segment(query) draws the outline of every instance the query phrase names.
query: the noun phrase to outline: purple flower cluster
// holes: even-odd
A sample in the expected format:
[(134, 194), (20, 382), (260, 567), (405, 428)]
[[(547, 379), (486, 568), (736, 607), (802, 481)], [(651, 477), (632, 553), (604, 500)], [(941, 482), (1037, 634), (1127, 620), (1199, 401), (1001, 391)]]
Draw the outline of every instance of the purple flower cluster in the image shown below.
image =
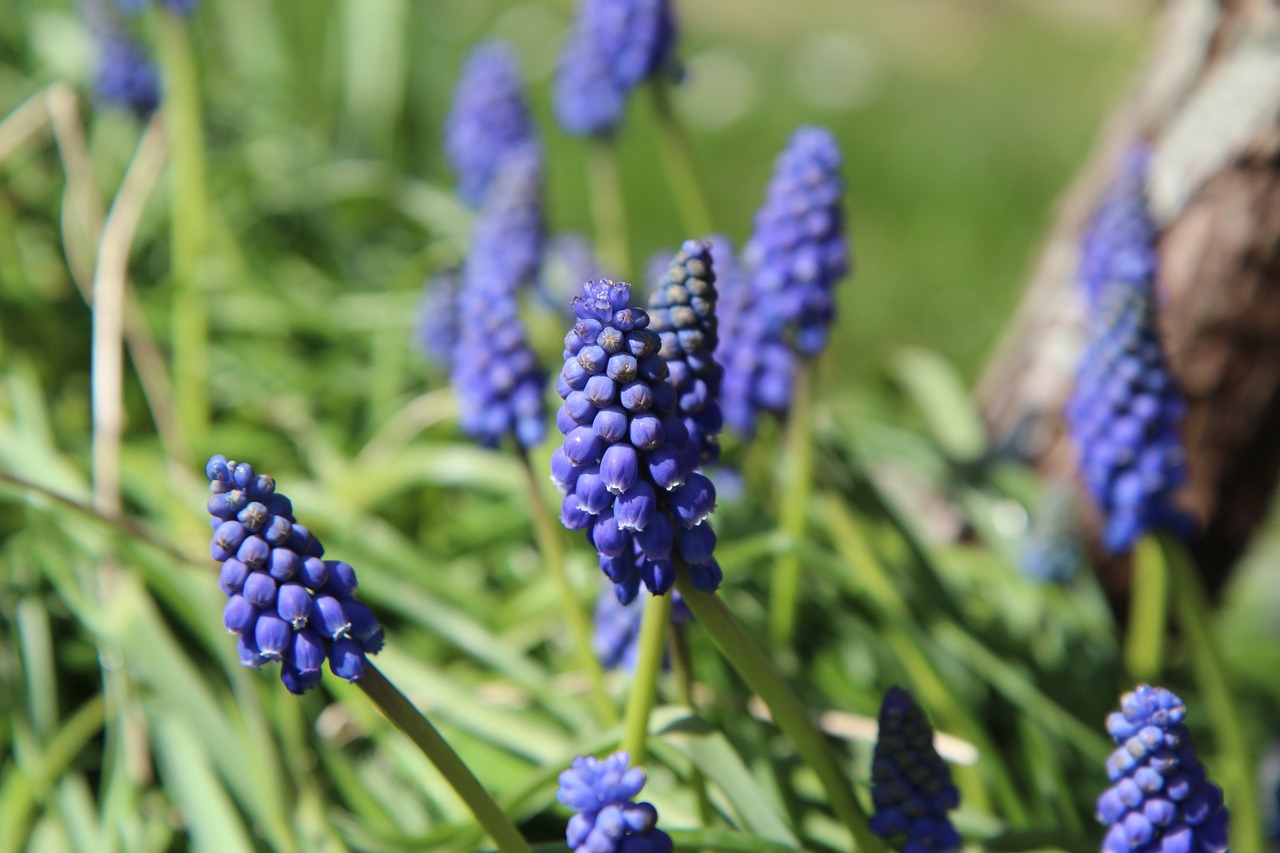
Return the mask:
[(146, 118), (159, 106), (161, 94), (159, 71), (139, 44), (122, 35), (110, 34), (102, 37), (99, 43), (99, 53), (95, 75), (95, 95), (101, 102), (129, 109), (140, 118)]
[(689, 433), (676, 410), (679, 394), (668, 381), (669, 371), (659, 334), (649, 328), (649, 314), (630, 305), (631, 285), (607, 280), (588, 281), (573, 302), (577, 323), (565, 337), (564, 364), (556, 386), (564, 402), (555, 419), (565, 441), (551, 456), (551, 477), (565, 495), (560, 519), (568, 529), (584, 530), (598, 552), (600, 565), (623, 604), (633, 600), (642, 581), (652, 594), (665, 594), (675, 581), (675, 556), (688, 566), (693, 585), (712, 593), (723, 579), (714, 555), (715, 535), (707, 519), (714, 508), (715, 492), (710, 480), (690, 467)]
[(462, 282), (461, 269), (454, 267), (437, 271), (430, 276), (424, 286), (419, 303), (417, 321), (414, 328), (416, 345), (441, 369), (451, 370), (458, 343), (458, 299)]
[(1105, 519), (1102, 545), (1112, 553), (1125, 553), (1145, 531), (1163, 527), (1185, 536), (1194, 527), (1190, 518), (1173, 504), (1174, 493), (1187, 481), (1185, 454), (1179, 430), (1187, 406), (1169, 374), (1156, 333), (1152, 294), (1149, 284), (1116, 281), (1103, 287), (1094, 314), (1092, 336), (1081, 358), (1075, 389), (1067, 408), (1067, 419), (1080, 453), (1080, 469), (1085, 486)]
[[(592, 647), (605, 669), (612, 670), (620, 667), (629, 671), (635, 668), (638, 655), (638, 644), (646, 598), (640, 597), (628, 604), (620, 603), (611, 587), (605, 589), (598, 598), (593, 615), (593, 634)], [(692, 613), (678, 592), (673, 592), (671, 624), (682, 624), (692, 619)]]
[(1185, 721), (1186, 709), (1181, 699), (1164, 688), (1141, 685), (1121, 698), (1121, 710), (1108, 715), (1107, 730), (1117, 747), (1107, 762), (1107, 774), (1112, 783), (1097, 800), (1097, 817), (1102, 824), (1110, 828), (1102, 844), (1102, 853), (1219, 853), (1228, 849), (1228, 814), (1221, 789), (1207, 780), (1205, 768), (1199, 762)]
[(542, 159), (537, 147), (530, 145), (509, 154), (489, 192), (473, 233), (472, 244), (462, 272), (463, 282), (458, 297), (458, 343), (453, 355), (451, 381), (460, 402), (462, 431), (486, 446), (495, 447), (508, 432), (524, 447), (536, 446), (545, 437), (545, 409), (542, 397), (546, 378), (527, 342), (518, 313), (517, 286), (534, 278), (540, 261), (544, 232), (542, 208)]
[[(177, 15), (188, 16), (194, 12), (197, 0), (164, 0), (163, 5), (170, 11)], [(124, 15), (135, 15), (141, 13), (149, 4), (152, 0), (115, 0), (115, 5)]]
[(742, 252), (748, 286), (726, 297), (726, 313), (733, 318), (722, 327), (724, 378), (723, 408), (727, 421), (744, 436), (754, 435), (756, 416), (762, 410), (782, 415), (790, 405), (795, 374), (800, 358), (813, 358), (825, 347), (834, 317), (834, 286), (850, 269), (850, 248), (844, 232), (842, 158), (834, 136), (823, 128), (803, 127), (797, 130), (778, 159), (763, 205), (756, 214), (753, 234)]
[(1119, 175), (1101, 201), (1082, 239), (1080, 261), (1076, 276), (1084, 291), (1086, 302), (1091, 312), (1097, 308), (1103, 287), (1116, 282), (1144, 286), (1154, 280), (1157, 266), (1156, 247), (1157, 232), (1149, 214), (1145, 189), (1151, 153), (1147, 146), (1136, 146), (1127, 153)]
[(718, 435), (723, 424), (719, 400), (723, 370), (714, 357), (718, 342), (716, 310), (717, 294), (711, 246), (707, 241), (687, 240), (670, 261), (649, 301), (650, 329), (659, 333), (662, 341), (661, 355), (666, 360), (669, 371), (668, 381), (677, 391), (677, 410), (689, 434), (689, 467), (712, 464), (719, 459)]
[(675, 39), (674, 17), (668, 0), (583, 0), (574, 29), (562, 52), (555, 82), (555, 111), (562, 127), (573, 135), (600, 135), (612, 133), (620, 121), (627, 97), (642, 81), (652, 76), (668, 61)]
[(879, 717), (879, 727), (872, 768), (872, 798), (875, 810), (870, 822), (872, 831), (884, 838), (906, 836), (901, 853), (938, 853), (960, 849), (961, 841), (946, 813), (959, 805), (959, 794), (951, 780), (950, 772), (933, 745), (933, 731), (924, 713), (907, 690), (892, 686), (885, 694)]
[(648, 778), (642, 768), (629, 768), (630, 755), (621, 750), (602, 760), (590, 756), (574, 758), (570, 768), (559, 775), (558, 801), (576, 812), (568, 823), (566, 834), (567, 846), (576, 853), (672, 853), (674, 848), (670, 837), (656, 827), (658, 812), (649, 802), (634, 802)]
[(457, 178), (459, 196), (473, 208), (481, 208), (489, 188), (509, 155), (514, 151), (536, 142), (536, 130), (530, 115), (515, 56), (506, 44), (494, 41), (479, 45), (471, 52), (455, 90), (453, 104), (445, 125), (444, 150)]
[(326, 658), (334, 675), (354, 682), (364, 675), (367, 655), (381, 650), (385, 636), (372, 611), (355, 598), (357, 583), (353, 568), (345, 562), (322, 559), (325, 550), (317, 539), (294, 519), (289, 498), (276, 491), (273, 478), (255, 473), (251, 466), (214, 455), (205, 466), (211, 493), (207, 506), (214, 532), (210, 545), (212, 558), (222, 564), (219, 585), (228, 598), (224, 611), (224, 626), (237, 637), (241, 664), (256, 669), (271, 661), (281, 662), (281, 680), (290, 691), (299, 695), (319, 682)]

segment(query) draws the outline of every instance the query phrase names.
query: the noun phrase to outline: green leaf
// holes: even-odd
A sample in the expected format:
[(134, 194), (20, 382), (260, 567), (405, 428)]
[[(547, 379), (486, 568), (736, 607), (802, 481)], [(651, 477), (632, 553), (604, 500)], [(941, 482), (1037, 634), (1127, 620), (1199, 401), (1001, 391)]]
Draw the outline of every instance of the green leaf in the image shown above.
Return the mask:
[(206, 746), (216, 749), (225, 749), (223, 744), (197, 736), (182, 715), (166, 714), (155, 719), (156, 749), (160, 770), (190, 832), (194, 848), (212, 853), (254, 849), (250, 834), (222, 784), (217, 779)]
[(982, 455), (986, 447), (985, 431), (960, 374), (951, 364), (931, 350), (907, 348), (898, 352), (892, 362), (893, 372), (925, 419), (933, 435), (951, 458), (960, 461), (974, 461)]

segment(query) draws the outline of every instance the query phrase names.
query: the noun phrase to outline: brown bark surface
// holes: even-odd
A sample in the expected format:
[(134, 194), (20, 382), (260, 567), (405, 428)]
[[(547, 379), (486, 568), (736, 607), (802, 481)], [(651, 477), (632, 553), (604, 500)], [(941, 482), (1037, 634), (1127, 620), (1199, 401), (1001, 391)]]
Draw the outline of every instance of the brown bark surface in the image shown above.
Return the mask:
[[(1052, 478), (1073, 478), (1077, 459), (1060, 414), (1074, 383), (1075, 363), (1084, 339), (1084, 315), (1074, 278), (1080, 236), (1123, 150), (1143, 138), (1156, 145), (1150, 189), (1154, 213), (1163, 230), (1159, 246), (1159, 327), (1171, 370), (1188, 397), (1189, 411), (1184, 427), (1191, 481), (1180, 498), (1203, 523), (1191, 549), (1210, 589), (1216, 592), (1268, 510), (1280, 469), (1280, 47), (1280, 5), (1272, 0), (1240, 0), (1218, 4), (1204, 0), (1182, 0), (1169, 4), (1147, 68), (1107, 125), (1092, 157), (1064, 198), (1019, 307), (979, 386), (977, 396), (994, 445), (1017, 451)], [(1126, 597), (1129, 579), (1127, 561), (1113, 559), (1102, 564), (1102, 581), (1116, 600)], [(1086, 532), (1096, 543), (1097, 517), (1086, 511)]]

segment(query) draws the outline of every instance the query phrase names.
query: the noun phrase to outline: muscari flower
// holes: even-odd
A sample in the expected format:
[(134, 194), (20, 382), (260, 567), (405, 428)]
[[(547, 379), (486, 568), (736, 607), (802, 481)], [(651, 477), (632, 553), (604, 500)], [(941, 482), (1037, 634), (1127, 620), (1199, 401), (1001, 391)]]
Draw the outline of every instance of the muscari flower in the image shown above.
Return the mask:
[(629, 753), (620, 750), (603, 760), (590, 756), (574, 758), (569, 769), (559, 775), (558, 801), (576, 812), (568, 823), (566, 834), (567, 846), (577, 853), (671, 853), (674, 848), (670, 836), (656, 827), (658, 812), (649, 802), (634, 802), (648, 778), (642, 768), (629, 768)]
[(1104, 853), (1217, 853), (1228, 849), (1228, 814), (1221, 789), (1207, 780), (1205, 768), (1199, 762), (1185, 721), (1186, 709), (1181, 699), (1164, 688), (1141, 685), (1121, 698), (1120, 711), (1109, 714), (1106, 727), (1117, 747), (1107, 761), (1107, 774), (1112, 783), (1097, 800), (1097, 818), (1108, 830), (1101, 848)]
[[(621, 668), (631, 671), (637, 666), (638, 644), (646, 598), (641, 596), (627, 604), (620, 603), (610, 584), (599, 596), (593, 614), (593, 631), (592, 648), (606, 670)], [(682, 624), (692, 619), (691, 611), (678, 592), (673, 592), (672, 610), (670, 620), (672, 624)]]
[(1083, 289), (1086, 302), (1091, 312), (1096, 309), (1103, 286), (1113, 282), (1124, 282), (1142, 287), (1154, 279), (1157, 265), (1156, 248), (1156, 229), (1149, 214), (1145, 189), (1151, 155), (1148, 146), (1136, 146), (1127, 153), (1117, 179), (1104, 196), (1083, 236), (1077, 278)]
[[(149, 4), (152, 0), (115, 0), (115, 5), (124, 15), (135, 15), (141, 13)], [(188, 16), (193, 13), (196, 5), (196, 0), (164, 0), (163, 5), (170, 11), (179, 15)]]
[(95, 94), (100, 101), (129, 109), (140, 118), (147, 118), (160, 104), (160, 79), (158, 70), (139, 44), (124, 36), (109, 33), (100, 39), (98, 63), (96, 69)]
[(542, 394), (546, 378), (527, 342), (518, 311), (517, 291), (520, 284), (535, 277), (540, 260), (544, 235), (542, 212), (542, 165), (540, 152), (534, 145), (512, 152), (496, 177), (473, 231), (472, 244), (462, 271), (463, 278), (457, 306), (459, 329), (457, 345), (452, 358), (451, 383), (459, 399), (461, 430), (486, 446), (496, 446), (504, 435), (511, 433), (523, 448), (538, 445), (545, 435), (545, 413)]
[(661, 354), (668, 364), (668, 380), (678, 392), (677, 410), (689, 434), (687, 464), (692, 468), (715, 463), (719, 457), (718, 434), (723, 424), (719, 400), (723, 369), (714, 357), (718, 341), (716, 312), (717, 292), (711, 246), (707, 241), (687, 240), (669, 262), (649, 300), (650, 328), (662, 337)]
[(721, 332), (724, 371), (723, 409), (728, 422), (743, 435), (754, 436), (757, 414), (763, 410), (782, 416), (790, 406), (794, 379), (801, 358), (814, 358), (825, 347), (834, 317), (835, 284), (850, 270), (850, 249), (845, 233), (841, 199), (844, 185), (840, 172), (842, 158), (833, 134), (822, 128), (802, 127), (794, 134), (777, 161), (764, 204), (756, 214), (753, 233), (742, 253), (747, 285), (741, 288), (724, 287), (727, 317)]
[(885, 694), (879, 717), (879, 726), (872, 767), (872, 797), (875, 811), (870, 821), (872, 831), (884, 838), (906, 836), (901, 848), (902, 853), (931, 853), (959, 849), (961, 841), (946, 813), (959, 805), (959, 794), (951, 780), (950, 772), (933, 745), (933, 732), (925, 715), (907, 690), (892, 686)]
[(481, 208), (487, 192), (510, 153), (536, 142), (536, 134), (514, 54), (506, 44), (494, 41), (480, 45), (471, 52), (455, 90), (452, 108), (446, 119), (444, 138), (445, 153), (457, 177), (459, 196), (473, 208)]
[[(1105, 520), (1102, 544), (1111, 553), (1125, 553), (1143, 533), (1160, 527), (1186, 536), (1194, 527), (1189, 516), (1173, 505), (1174, 494), (1186, 481), (1185, 453), (1179, 430), (1187, 406), (1168, 371), (1156, 330), (1153, 286), (1154, 266), (1141, 262), (1113, 260), (1141, 255), (1152, 247), (1152, 233), (1145, 229), (1120, 229), (1111, 234), (1110, 265), (1098, 265), (1115, 273), (1107, 280), (1095, 283), (1090, 305), (1090, 336), (1081, 358), (1074, 392), (1065, 413), (1080, 454), (1080, 470), (1086, 487)], [(1097, 245), (1108, 235), (1100, 230), (1105, 215), (1096, 222), (1089, 240)], [(1139, 243), (1127, 247), (1122, 241), (1133, 238)], [(1130, 273), (1141, 267), (1142, 276)]]
[(668, 61), (675, 39), (674, 17), (668, 0), (583, 0), (575, 26), (562, 51), (555, 81), (554, 104), (557, 117), (565, 131), (577, 135), (608, 135), (617, 127), (629, 93), (643, 81), (657, 73)]
[(334, 675), (354, 682), (364, 675), (368, 654), (376, 653), (383, 645), (384, 633), (371, 610), (355, 598), (357, 583), (353, 568), (345, 562), (322, 559), (325, 549), (306, 527), (296, 522), (288, 497), (276, 491), (274, 478), (256, 474), (251, 466), (214, 455), (205, 466), (211, 494), (207, 504), (212, 528), (211, 557), (222, 564), (219, 585), (228, 598), (224, 611), (224, 626), (237, 637), (241, 664), (256, 669), (273, 660), (281, 663), (281, 680), (292, 693), (300, 694), (321, 681), (321, 666), (327, 660)]
[(670, 383), (660, 335), (649, 327), (649, 314), (630, 305), (631, 285), (599, 279), (585, 283), (572, 305), (578, 321), (566, 336), (563, 366), (556, 387), (564, 402), (556, 416), (557, 426), (566, 439), (551, 457), (551, 477), (564, 494), (560, 519), (568, 529), (583, 530), (599, 554), (599, 563), (623, 604), (633, 600), (642, 581), (652, 594), (665, 594), (675, 581), (675, 556), (688, 565), (691, 582), (702, 591), (714, 592), (723, 577), (714, 556), (715, 535), (707, 519), (714, 508), (715, 492), (709, 479), (689, 466), (689, 433), (677, 411), (678, 393)]
[(458, 316), (457, 303), (462, 281), (461, 270), (455, 267), (438, 271), (431, 275), (424, 285), (419, 303), (417, 321), (414, 328), (415, 344), (439, 367), (450, 371), (458, 342)]

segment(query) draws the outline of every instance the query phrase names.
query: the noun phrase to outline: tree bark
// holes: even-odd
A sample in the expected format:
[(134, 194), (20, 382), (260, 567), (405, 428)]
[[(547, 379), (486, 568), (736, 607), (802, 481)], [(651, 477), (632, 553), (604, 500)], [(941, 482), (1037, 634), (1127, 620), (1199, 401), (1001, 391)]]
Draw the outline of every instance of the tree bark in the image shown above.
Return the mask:
[[(993, 444), (1031, 461), (1049, 478), (1074, 478), (1077, 457), (1061, 417), (1086, 333), (1083, 306), (1074, 278), (1080, 237), (1125, 148), (1144, 139), (1155, 146), (1148, 195), (1161, 230), (1157, 287), (1159, 329), (1170, 368), (1188, 398), (1189, 412), (1184, 424), (1190, 482), (1178, 499), (1202, 522), (1191, 548), (1208, 587), (1216, 593), (1268, 510), (1280, 470), (1280, 5), (1274, 0), (1176, 0), (1167, 5), (1149, 62), (1102, 132), (1095, 150), (1064, 197), (1017, 311), (978, 385), (978, 398)], [(1126, 560), (1102, 561), (1102, 581), (1115, 600), (1126, 598), (1130, 579)], [(1097, 545), (1097, 514), (1085, 509), (1085, 533)]]

